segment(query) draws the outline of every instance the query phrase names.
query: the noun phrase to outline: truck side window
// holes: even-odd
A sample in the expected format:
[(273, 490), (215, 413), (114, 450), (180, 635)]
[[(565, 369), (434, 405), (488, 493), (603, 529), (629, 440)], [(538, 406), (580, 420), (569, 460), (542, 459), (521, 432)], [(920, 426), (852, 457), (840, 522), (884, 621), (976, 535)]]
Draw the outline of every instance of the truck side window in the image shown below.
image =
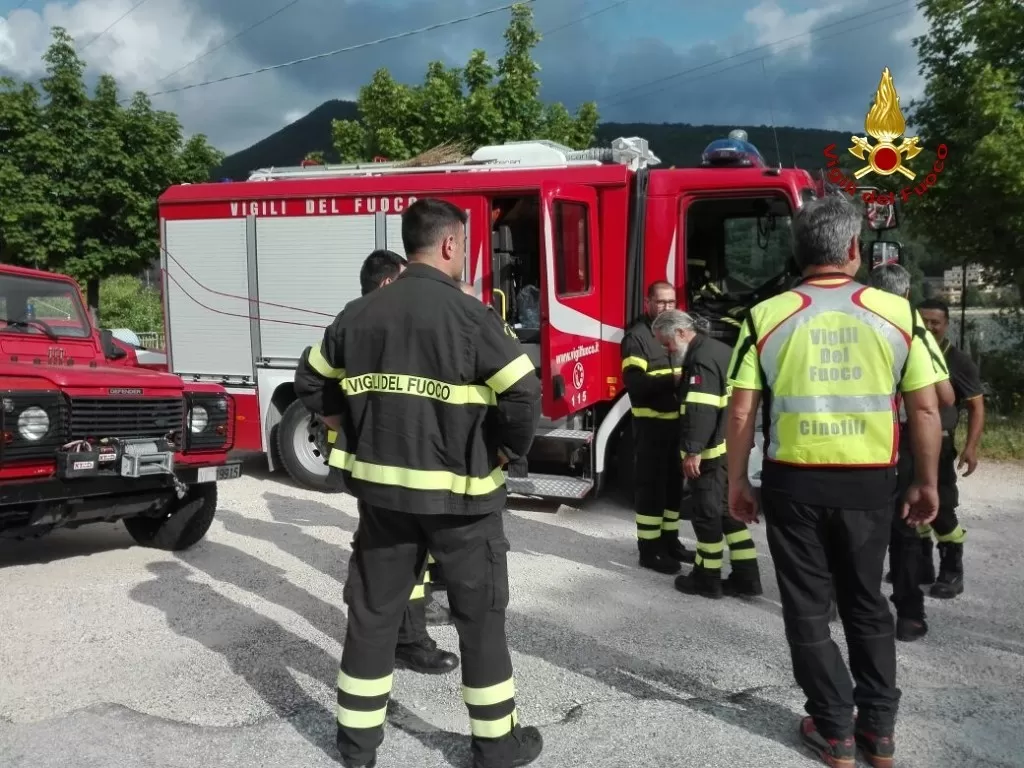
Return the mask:
[(556, 291), (559, 296), (586, 294), (591, 289), (590, 240), (588, 206), (582, 203), (556, 202), (555, 206), (556, 248), (555, 260), (556, 270)]

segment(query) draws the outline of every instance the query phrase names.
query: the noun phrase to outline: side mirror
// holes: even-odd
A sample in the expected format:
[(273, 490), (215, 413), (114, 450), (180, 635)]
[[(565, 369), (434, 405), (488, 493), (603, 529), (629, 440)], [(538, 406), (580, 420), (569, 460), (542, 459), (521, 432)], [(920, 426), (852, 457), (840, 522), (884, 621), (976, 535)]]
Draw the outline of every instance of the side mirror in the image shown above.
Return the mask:
[(127, 357), (127, 351), (122, 348), (115, 342), (113, 334), (109, 329), (100, 329), (100, 336), (101, 346), (105, 356), (109, 360), (115, 360)]
[(888, 264), (902, 264), (902, 246), (899, 242), (893, 241), (874, 241), (869, 244), (869, 260), (870, 268), (873, 269)]

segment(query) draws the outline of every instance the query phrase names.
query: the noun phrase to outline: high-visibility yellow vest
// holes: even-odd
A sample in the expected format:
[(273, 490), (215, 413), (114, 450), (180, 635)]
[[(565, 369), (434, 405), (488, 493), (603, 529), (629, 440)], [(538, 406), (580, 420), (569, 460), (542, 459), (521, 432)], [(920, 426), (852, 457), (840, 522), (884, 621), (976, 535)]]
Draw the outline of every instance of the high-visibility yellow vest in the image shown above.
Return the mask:
[(752, 308), (751, 321), (765, 383), (770, 392), (770, 431), (766, 457), (777, 462), (806, 467), (883, 467), (895, 465), (898, 450), (897, 391), (909, 354), (914, 331), (914, 313), (906, 301), (848, 280), (831, 280), (816, 283), (808, 282)]

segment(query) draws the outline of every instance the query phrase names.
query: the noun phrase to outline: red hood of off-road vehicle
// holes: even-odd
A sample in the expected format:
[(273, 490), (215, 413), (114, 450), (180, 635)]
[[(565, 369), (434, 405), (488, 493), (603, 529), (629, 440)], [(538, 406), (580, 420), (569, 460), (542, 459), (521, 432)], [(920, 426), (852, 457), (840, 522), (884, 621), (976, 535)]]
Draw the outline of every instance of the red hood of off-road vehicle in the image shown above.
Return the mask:
[(36, 336), (23, 336), (12, 334), (0, 334), (0, 379), (13, 378), (32, 378), (43, 379), (55, 387), (74, 395), (115, 396), (119, 394), (137, 396), (178, 395), (185, 389), (182, 380), (174, 375), (133, 366), (111, 365), (103, 357), (94, 338), (71, 339), (63, 338), (58, 342)]

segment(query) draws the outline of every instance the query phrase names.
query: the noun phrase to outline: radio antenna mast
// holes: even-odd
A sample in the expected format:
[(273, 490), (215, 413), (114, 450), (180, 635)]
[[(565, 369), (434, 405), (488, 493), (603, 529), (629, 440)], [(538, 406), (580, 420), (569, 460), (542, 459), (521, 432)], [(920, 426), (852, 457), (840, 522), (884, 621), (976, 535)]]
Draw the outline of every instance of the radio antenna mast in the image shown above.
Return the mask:
[(773, 83), (769, 80), (766, 72), (765, 57), (761, 57), (760, 61), (763, 75), (764, 76), (768, 87), (769, 107), (771, 124), (775, 143), (777, 164), (778, 168), (782, 169), (781, 160), (781, 154), (774, 115), (774, 90)]

